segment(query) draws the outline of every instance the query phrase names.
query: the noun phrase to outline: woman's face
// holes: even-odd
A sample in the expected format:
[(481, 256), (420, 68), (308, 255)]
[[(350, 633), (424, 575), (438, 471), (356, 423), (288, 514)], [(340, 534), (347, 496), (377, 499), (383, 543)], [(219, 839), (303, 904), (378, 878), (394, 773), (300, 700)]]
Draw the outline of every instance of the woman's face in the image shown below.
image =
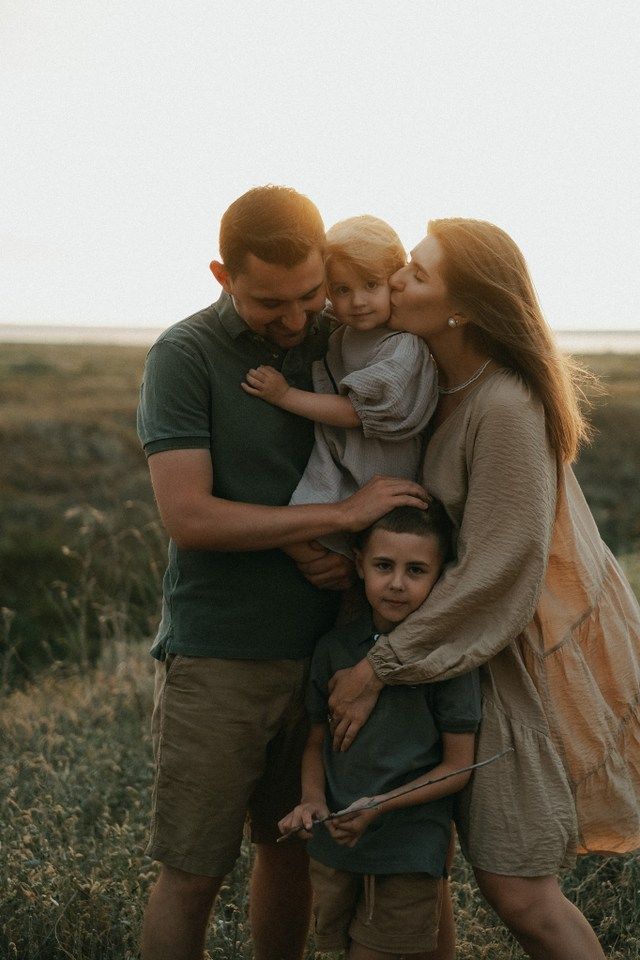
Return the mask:
[(389, 326), (395, 329), (410, 332), (428, 341), (448, 329), (447, 320), (455, 312), (441, 272), (443, 257), (440, 245), (434, 237), (426, 236), (412, 252), (409, 263), (393, 274), (389, 281), (391, 289), (391, 313)]

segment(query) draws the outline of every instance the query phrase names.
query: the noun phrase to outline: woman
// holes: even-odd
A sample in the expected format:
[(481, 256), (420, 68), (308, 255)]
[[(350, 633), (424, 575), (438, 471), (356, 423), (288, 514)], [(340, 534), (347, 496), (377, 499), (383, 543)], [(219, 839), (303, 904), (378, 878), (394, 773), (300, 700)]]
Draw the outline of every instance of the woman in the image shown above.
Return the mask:
[(562, 896), (556, 877), (580, 852), (623, 853), (640, 847), (640, 612), (632, 592), (600, 536), (569, 466), (588, 430), (579, 410), (577, 380), (571, 363), (561, 355), (544, 320), (523, 257), (509, 236), (491, 224), (467, 220), (431, 221), (428, 235), (414, 250), (410, 262), (392, 277), (392, 326), (427, 340), (439, 371), (440, 398), (424, 460), (424, 484), (445, 505), (457, 528), (457, 560), (433, 591), (428, 604), (373, 647), (366, 661), (335, 675), (330, 710), (338, 719), (335, 744), (347, 750), (384, 683), (416, 683), (445, 679), (481, 665), (484, 715), (477, 749), (480, 761), (512, 745), (516, 752), (477, 773), (461, 801), (457, 825), (463, 850), (473, 865), (480, 889), (531, 957), (547, 960), (602, 960), (604, 954), (584, 916)]

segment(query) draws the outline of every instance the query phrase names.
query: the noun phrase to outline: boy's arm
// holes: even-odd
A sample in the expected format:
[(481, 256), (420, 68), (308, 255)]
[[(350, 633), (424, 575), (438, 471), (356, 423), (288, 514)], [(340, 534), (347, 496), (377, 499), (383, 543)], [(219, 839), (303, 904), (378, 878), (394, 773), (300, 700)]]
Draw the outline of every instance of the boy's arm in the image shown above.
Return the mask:
[[(324, 817), (329, 813), (325, 795), (325, 777), (322, 756), (322, 751), (325, 732), (325, 723), (312, 724), (302, 758), (302, 794), (300, 803), (285, 817), (277, 824), (282, 834), (303, 826), (307, 831), (312, 831), (313, 821)], [(300, 837), (305, 839), (311, 836), (310, 832), (301, 832)]]
[(378, 805), (375, 809), (365, 810), (360, 813), (355, 812), (352, 819), (341, 818), (327, 823), (327, 828), (336, 841), (347, 846), (353, 846), (372, 821), (382, 813), (389, 811), (434, 801), (459, 791), (467, 784), (471, 775), (470, 770), (438, 783), (419, 789), (421, 783), (449, 775), (455, 771), (473, 764), (475, 748), (475, 733), (442, 733), (443, 755), (441, 763), (427, 773), (389, 792), (357, 800), (351, 805), (355, 811), (365, 802), (375, 801)]
[(241, 385), (244, 391), (292, 413), (328, 425), (348, 428), (361, 426), (361, 421), (350, 399), (344, 396), (319, 394), (291, 387), (281, 373), (268, 365), (249, 370), (246, 376), (246, 382)]

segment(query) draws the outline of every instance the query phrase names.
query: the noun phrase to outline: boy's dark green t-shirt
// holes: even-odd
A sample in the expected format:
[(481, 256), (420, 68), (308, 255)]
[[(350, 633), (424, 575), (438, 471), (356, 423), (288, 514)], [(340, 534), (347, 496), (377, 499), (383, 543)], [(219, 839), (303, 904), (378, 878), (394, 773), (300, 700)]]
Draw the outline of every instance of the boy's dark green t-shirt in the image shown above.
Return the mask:
[[(211, 450), (215, 496), (235, 501), (277, 506), (287, 505), (305, 467), (313, 444), (313, 423), (246, 394), (240, 386), (249, 368), (266, 363), (282, 371), (290, 383), (305, 390), (312, 390), (311, 363), (325, 354), (329, 322), (318, 316), (301, 346), (286, 351), (252, 332), (236, 312), (230, 297), (224, 293), (217, 303), (164, 331), (147, 355), (138, 411), (138, 433), (147, 457), (166, 450), (205, 449)], [(179, 549), (171, 540), (168, 566), (164, 577), (162, 621), (151, 653), (160, 660), (168, 653), (237, 659), (299, 659), (309, 655), (317, 638), (334, 624), (338, 594), (313, 588), (281, 550), (227, 552)]]
[[(384, 686), (372, 713), (349, 749), (344, 752), (333, 752), (327, 721), (328, 682), (337, 670), (351, 667), (364, 658), (375, 641), (371, 616), (367, 615), (357, 621), (336, 628), (320, 640), (313, 655), (307, 698), (307, 707), (311, 722), (327, 724), (323, 754), (325, 772), (327, 804), (331, 810), (343, 809), (359, 798), (390, 791), (426, 773), (442, 761), (442, 734), (475, 732), (482, 716), (478, 670), (448, 680), (414, 686), (404, 685)], [(316, 827), (308, 846), (310, 856), (335, 869), (366, 874), (424, 873), (437, 877), (442, 877), (450, 839), (453, 799), (451, 795), (439, 800), (383, 813), (371, 824), (353, 848), (337, 844), (322, 825)]]

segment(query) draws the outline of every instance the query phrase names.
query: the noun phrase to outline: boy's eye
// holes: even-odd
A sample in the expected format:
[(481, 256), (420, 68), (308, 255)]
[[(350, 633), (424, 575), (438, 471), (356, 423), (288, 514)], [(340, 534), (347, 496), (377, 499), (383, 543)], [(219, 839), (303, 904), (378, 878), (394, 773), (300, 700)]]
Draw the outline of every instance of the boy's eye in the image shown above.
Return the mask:
[(345, 285), (338, 285), (340, 286), (333, 287), (331, 291), (333, 295), (342, 296), (347, 295), (349, 291), (349, 287)]
[(366, 287), (368, 290), (372, 290), (376, 289), (380, 285), (378, 281), (373, 279), (371, 279), (366, 282)]
[(379, 561), (375, 563), (375, 568), (381, 571), (387, 571), (391, 568), (391, 564), (387, 561)]
[(410, 565), (409, 570), (410, 574), (416, 576), (424, 575), (426, 572), (425, 568), (419, 565)]

